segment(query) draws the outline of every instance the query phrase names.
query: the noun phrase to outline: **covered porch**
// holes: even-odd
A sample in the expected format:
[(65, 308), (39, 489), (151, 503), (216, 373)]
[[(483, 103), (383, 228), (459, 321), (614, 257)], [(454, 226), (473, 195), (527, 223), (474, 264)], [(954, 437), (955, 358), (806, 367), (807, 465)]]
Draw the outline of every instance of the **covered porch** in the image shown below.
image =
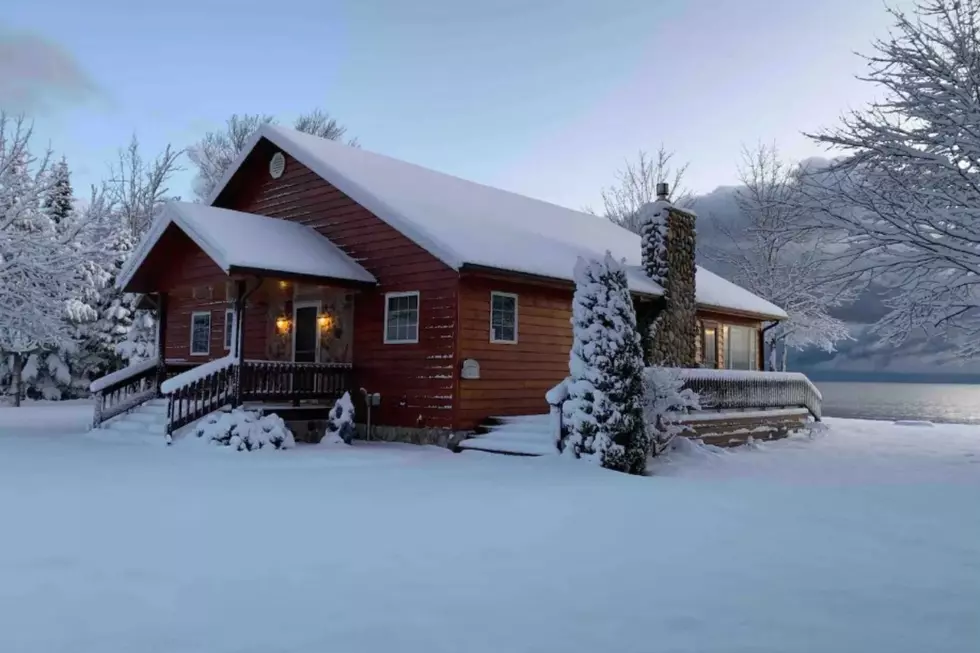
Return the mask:
[(174, 203), (167, 206), (116, 282), (122, 290), (144, 294), (144, 304), (157, 315), (157, 358), (119, 371), (92, 384), (96, 402), (94, 426), (155, 398), (167, 399), (167, 435), (223, 407), (286, 405), (294, 412), (325, 413), (332, 400), (353, 389), (353, 310), (356, 293), (376, 286), (376, 278), (315, 230), (295, 222), (205, 206)]

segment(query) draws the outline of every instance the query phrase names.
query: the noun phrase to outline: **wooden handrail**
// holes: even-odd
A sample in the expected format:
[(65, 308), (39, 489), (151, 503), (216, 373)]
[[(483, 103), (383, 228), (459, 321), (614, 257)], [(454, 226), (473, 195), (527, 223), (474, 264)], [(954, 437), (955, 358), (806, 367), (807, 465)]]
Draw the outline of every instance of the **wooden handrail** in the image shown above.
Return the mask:
[(167, 435), (217, 410), (227, 407), (236, 407), (247, 401), (287, 400), (296, 405), (302, 400), (339, 398), (352, 387), (352, 365), (336, 363), (307, 363), (247, 360), (240, 364), (236, 362), (225, 366), (168, 392)]
[(105, 421), (130, 410), (150, 399), (159, 396), (159, 367), (151, 361), (150, 364), (137, 364), (110, 375), (118, 378), (107, 384), (97, 386), (93, 393), (94, 405), (93, 428), (99, 428)]

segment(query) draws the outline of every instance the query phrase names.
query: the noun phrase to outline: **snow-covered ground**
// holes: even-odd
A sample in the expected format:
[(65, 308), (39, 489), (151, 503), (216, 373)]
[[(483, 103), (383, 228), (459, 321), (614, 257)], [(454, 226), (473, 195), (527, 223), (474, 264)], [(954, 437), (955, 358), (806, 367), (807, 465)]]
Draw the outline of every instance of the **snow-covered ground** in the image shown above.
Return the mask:
[(246, 453), (180, 443), (170, 448), (72, 435), (91, 417), (75, 406), (0, 410), (0, 651), (95, 653), (158, 651), (392, 652), (695, 651), (916, 653), (977, 651), (980, 634), (980, 427), (908, 425), (830, 419), (824, 434), (726, 452), (695, 449), (676, 453), (649, 478), (629, 477), (558, 458), (525, 459), (407, 445), (377, 444)]

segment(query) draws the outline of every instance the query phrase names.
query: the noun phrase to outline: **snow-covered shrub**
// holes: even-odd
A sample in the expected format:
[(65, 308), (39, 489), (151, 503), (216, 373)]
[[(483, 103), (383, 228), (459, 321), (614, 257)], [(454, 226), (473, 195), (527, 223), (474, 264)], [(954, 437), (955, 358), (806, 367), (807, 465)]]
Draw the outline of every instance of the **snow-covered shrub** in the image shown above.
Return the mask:
[(643, 363), (635, 315), (624, 269), (607, 253), (603, 261), (578, 259), (575, 269), (576, 290), (574, 295), (572, 320), (574, 340), (569, 363), (568, 399), (563, 403), (563, 421), (568, 425), (561, 447), (563, 453), (596, 461), (605, 467), (637, 474), (644, 473), (649, 442), (643, 419)]
[(354, 422), (354, 407), (349, 392), (345, 392), (330, 412), (326, 432), (321, 440), (321, 444), (345, 444), (350, 445), (353, 439), (355, 431)]
[(210, 415), (195, 427), (195, 436), (216, 444), (232, 447), (239, 451), (251, 451), (265, 448), (284, 449), (294, 447), (295, 441), (292, 433), (278, 415), (272, 414), (262, 416), (257, 412), (237, 408), (229, 412), (223, 412)]
[(699, 395), (692, 390), (684, 388), (684, 381), (678, 368), (648, 367), (643, 374), (644, 390), (643, 412), (648, 431), (651, 435), (650, 455), (657, 455), (663, 451), (675, 436), (681, 433), (687, 428), (677, 421), (677, 417), (691, 410), (700, 410)]

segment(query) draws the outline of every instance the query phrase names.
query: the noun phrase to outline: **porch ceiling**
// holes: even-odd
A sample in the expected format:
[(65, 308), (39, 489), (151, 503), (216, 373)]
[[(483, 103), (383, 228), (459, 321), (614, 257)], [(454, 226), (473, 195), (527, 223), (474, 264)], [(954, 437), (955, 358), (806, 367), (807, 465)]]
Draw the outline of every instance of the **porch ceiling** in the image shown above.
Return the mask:
[(299, 278), (366, 285), (377, 284), (376, 278), (319, 232), (296, 222), (191, 203), (173, 202), (167, 204), (119, 276), (116, 286), (127, 291), (142, 290), (128, 287), (171, 225), (183, 232), (227, 274), (252, 274)]

